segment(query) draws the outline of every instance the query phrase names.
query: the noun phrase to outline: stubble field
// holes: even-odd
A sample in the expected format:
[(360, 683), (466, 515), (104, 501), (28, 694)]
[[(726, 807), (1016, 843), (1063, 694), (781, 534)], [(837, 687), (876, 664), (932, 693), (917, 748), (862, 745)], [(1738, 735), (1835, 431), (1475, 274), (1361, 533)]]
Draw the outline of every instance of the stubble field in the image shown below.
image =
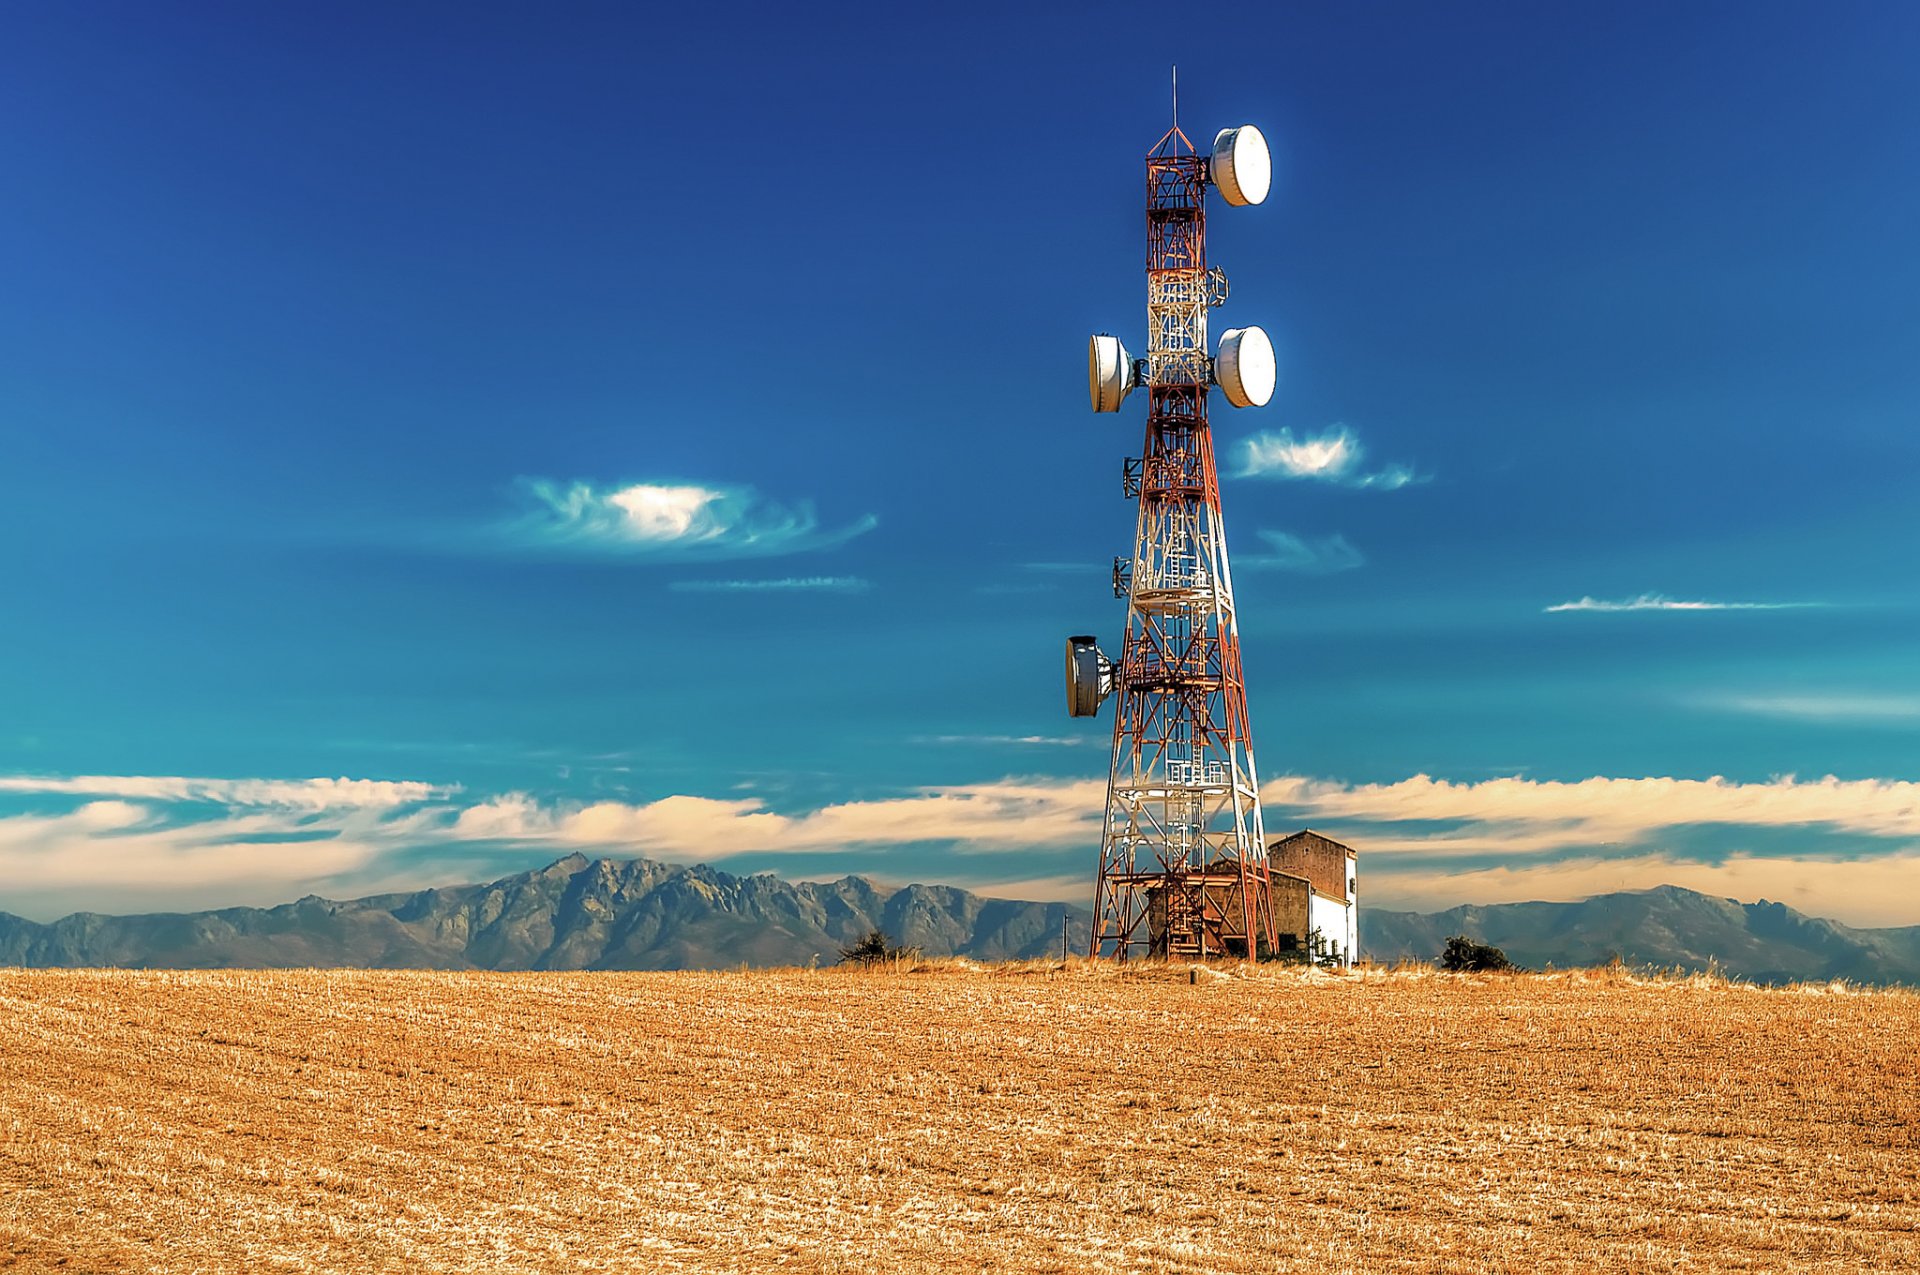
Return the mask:
[(642, 974), (0, 971), (0, 1269), (42, 1271), (1279, 1271), (1920, 1270), (1920, 995), (1824, 988), (1771, 991), (1621, 973), (1457, 977), (1421, 972), (1247, 975), (947, 967), (925, 971)]

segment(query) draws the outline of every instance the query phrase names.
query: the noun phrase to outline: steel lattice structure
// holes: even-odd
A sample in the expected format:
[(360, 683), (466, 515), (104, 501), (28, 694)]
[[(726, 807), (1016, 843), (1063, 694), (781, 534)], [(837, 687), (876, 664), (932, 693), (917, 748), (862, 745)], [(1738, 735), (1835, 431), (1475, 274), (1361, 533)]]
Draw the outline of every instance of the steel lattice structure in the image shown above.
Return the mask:
[(1147, 156), (1148, 351), (1129, 373), (1149, 394), (1143, 455), (1125, 466), (1125, 490), (1139, 502), (1132, 561), (1115, 560), (1115, 593), (1128, 601), (1124, 643), (1117, 665), (1101, 665), (1117, 701), (1090, 951), (1094, 956), (1195, 958), (1256, 954), (1277, 944), (1264, 832), (1215, 456), (1206, 411), (1215, 366), (1208, 356), (1207, 311), (1226, 298), (1226, 278), (1206, 260), (1206, 196), (1212, 160), (1193, 147), (1176, 123)]

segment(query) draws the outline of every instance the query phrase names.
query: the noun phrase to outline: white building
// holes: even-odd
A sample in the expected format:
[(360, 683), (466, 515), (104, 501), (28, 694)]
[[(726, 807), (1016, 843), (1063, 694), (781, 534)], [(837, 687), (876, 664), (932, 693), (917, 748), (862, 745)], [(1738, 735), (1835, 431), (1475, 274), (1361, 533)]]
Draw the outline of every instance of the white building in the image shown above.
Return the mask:
[(1281, 952), (1306, 951), (1312, 959), (1330, 958), (1342, 966), (1351, 966), (1358, 954), (1357, 901), (1357, 856), (1355, 850), (1312, 831), (1305, 830), (1270, 843), (1268, 850), (1274, 904)]

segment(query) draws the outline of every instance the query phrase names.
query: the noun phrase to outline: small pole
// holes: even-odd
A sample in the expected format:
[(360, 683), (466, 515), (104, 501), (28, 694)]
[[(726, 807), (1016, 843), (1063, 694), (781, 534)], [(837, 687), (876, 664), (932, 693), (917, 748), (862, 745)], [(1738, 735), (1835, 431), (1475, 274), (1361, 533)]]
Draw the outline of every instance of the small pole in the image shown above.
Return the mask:
[(1177, 78), (1177, 63), (1172, 68), (1172, 127), (1177, 133), (1178, 127), (1178, 101)]
[(1069, 958), (1069, 915), (1063, 910), (1062, 925), (1062, 957), (1063, 965)]

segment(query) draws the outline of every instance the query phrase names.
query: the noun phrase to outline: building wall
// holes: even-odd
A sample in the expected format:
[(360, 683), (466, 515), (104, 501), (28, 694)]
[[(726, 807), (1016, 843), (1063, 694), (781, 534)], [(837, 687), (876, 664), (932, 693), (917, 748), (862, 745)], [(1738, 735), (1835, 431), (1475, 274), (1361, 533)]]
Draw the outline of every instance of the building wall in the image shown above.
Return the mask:
[(1269, 859), (1273, 869), (1306, 879), (1322, 894), (1342, 902), (1347, 902), (1354, 851), (1342, 844), (1308, 830), (1273, 842), (1269, 848)]
[(1357, 909), (1338, 899), (1330, 898), (1316, 890), (1302, 877), (1276, 872), (1271, 876), (1271, 888), (1276, 924), (1283, 952), (1306, 950), (1313, 931), (1318, 928), (1324, 947), (1312, 955), (1334, 955), (1342, 965), (1352, 965), (1357, 949)]
[(1304, 878), (1275, 872), (1270, 876), (1270, 891), (1275, 914), (1276, 928), (1283, 948), (1287, 948), (1287, 936), (1293, 936), (1293, 948), (1302, 947), (1311, 928), (1311, 887)]
[(1341, 965), (1350, 966), (1355, 959), (1357, 944), (1356, 908), (1339, 900), (1328, 898), (1316, 892), (1310, 898), (1309, 929), (1317, 928), (1331, 955), (1336, 957)]

